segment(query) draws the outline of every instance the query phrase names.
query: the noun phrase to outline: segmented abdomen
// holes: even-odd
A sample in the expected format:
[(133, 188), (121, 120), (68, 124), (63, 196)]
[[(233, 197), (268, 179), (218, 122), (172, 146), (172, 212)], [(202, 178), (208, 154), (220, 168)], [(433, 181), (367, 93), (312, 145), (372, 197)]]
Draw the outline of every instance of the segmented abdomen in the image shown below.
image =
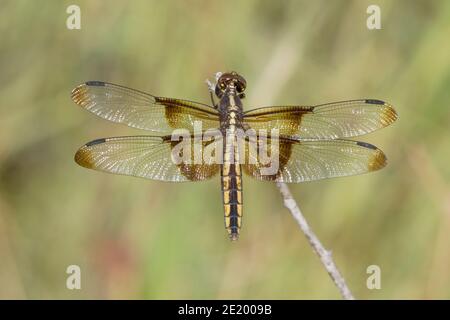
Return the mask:
[(231, 137), (227, 137), (225, 141), (224, 150), (224, 162), (221, 168), (221, 179), (223, 199), (224, 211), (225, 226), (229, 234), (231, 240), (237, 240), (239, 236), (239, 231), (241, 226), (242, 212), (242, 181), (241, 168), (239, 162), (239, 158), (238, 149), (234, 139)]

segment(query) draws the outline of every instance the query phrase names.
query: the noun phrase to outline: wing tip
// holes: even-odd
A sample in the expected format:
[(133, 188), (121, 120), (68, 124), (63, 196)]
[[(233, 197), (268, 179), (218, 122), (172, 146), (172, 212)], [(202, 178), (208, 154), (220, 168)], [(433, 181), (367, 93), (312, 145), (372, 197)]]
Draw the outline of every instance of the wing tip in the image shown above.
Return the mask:
[(92, 169), (94, 165), (92, 160), (92, 155), (88, 148), (92, 146), (106, 142), (106, 138), (99, 138), (101, 139), (96, 139), (87, 143), (83, 146), (75, 153), (74, 160), (77, 164), (83, 167), (87, 168)]
[(384, 106), (382, 115), (381, 120), (384, 125), (387, 126), (391, 124), (397, 120), (398, 118), (398, 114), (391, 104), (387, 103), (384, 103)]
[(86, 168), (90, 169), (93, 167), (92, 162), (89, 156), (84, 147), (81, 147), (76, 153), (74, 157), (74, 161), (79, 165)]
[(102, 86), (106, 86), (107, 83), (102, 81), (88, 81), (86, 82), (81, 84), (75, 87), (71, 92), (71, 98), (75, 103), (84, 107), (87, 103), (88, 99), (87, 93), (88, 91), (88, 87)]
[(356, 141), (357, 145), (365, 148), (373, 150), (373, 153), (369, 157), (367, 166), (369, 172), (376, 171), (386, 166), (387, 164), (387, 158), (385, 154), (378, 148), (376, 146), (366, 142)]
[(371, 104), (375, 105), (382, 106), (381, 121), (383, 125), (383, 126), (387, 126), (391, 124), (397, 120), (398, 118), (398, 114), (391, 104), (385, 101), (377, 99), (366, 99), (364, 100), (366, 104)]
[(71, 99), (78, 105), (84, 106), (83, 105), (83, 104), (86, 100), (87, 96), (87, 91), (86, 84), (80, 84), (73, 89), (71, 93)]
[(374, 153), (369, 159), (368, 166), (369, 172), (375, 171), (379, 170), (383, 168), (387, 165), (387, 158), (385, 154), (379, 149), (376, 149)]

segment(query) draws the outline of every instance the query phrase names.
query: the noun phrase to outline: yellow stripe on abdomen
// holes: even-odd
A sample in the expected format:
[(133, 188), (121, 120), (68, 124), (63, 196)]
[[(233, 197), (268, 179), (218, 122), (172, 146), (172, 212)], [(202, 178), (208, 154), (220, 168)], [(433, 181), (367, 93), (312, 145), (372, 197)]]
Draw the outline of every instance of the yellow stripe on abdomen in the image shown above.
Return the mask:
[(231, 240), (238, 240), (242, 219), (242, 177), (239, 157), (240, 159), (237, 137), (237, 133), (239, 125), (242, 120), (242, 116), (239, 112), (242, 112), (242, 106), (236, 104), (234, 87), (230, 87), (234, 90), (230, 92), (228, 97), (227, 114), (221, 121), (223, 130), (224, 140), (223, 156), (224, 162), (221, 168), (221, 179), (223, 199), (225, 227), (229, 234)]
[(224, 163), (222, 167), (222, 186), (224, 213), (225, 227), (227, 230), (231, 240), (237, 240), (239, 236), (239, 232), (241, 227), (242, 211), (242, 183), (240, 171), (240, 166), (235, 164)]

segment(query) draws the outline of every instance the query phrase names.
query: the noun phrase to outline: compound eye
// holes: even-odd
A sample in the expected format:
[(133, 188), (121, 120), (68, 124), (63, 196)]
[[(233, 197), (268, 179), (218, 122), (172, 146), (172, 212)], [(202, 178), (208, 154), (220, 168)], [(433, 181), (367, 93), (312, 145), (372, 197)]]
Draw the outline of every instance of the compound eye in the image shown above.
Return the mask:
[(243, 84), (238, 84), (237, 86), (237, 90), (240, 94), (241, 93), (245, 91), (245, 86), (241, 85)]

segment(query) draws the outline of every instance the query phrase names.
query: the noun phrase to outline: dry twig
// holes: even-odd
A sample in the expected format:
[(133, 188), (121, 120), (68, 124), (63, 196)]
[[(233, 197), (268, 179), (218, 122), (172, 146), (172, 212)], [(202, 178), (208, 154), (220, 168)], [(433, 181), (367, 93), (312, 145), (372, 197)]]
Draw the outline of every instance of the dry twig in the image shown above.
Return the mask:
[(277, 185), (282, 195), (285, 207), (289, 210), (309, 242), (314, 251), (319, 257), (325, 268), (337, 287), (344, 299), (349, 300), (355, 299), (346, 284), (344, 279), (337, 268), (332, 257), (331, 251), (326, 250), (310, 227), (305, 218), (302, 214), (287, 185), (282, 182), (278, 182)]

